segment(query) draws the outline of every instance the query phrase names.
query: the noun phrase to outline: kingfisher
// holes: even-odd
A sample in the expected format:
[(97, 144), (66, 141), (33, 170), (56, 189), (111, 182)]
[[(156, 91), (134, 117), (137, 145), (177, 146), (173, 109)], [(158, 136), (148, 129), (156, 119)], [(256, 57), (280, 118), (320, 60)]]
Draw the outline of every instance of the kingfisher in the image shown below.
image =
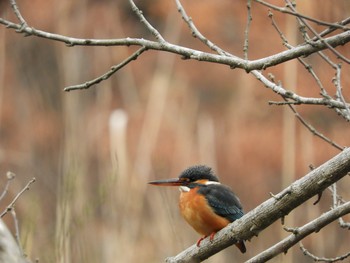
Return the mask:
[[(180, 194), (179, 206), (181, 214), (188, 223), (202, 236), (197, 242), (198, 248), (202, 240), (209, 236), (212, 242), (216, 233), (230, 223), (240, 218), (244, 215), (241, 203), (239, 199), (229, 187), (220, 183), (218, 177), (215, 175), (210, 167), (203, 165), (196, 165), (188, 168), (182, 172), (178, 178), (152, 181), (148, 184), (159, 186), (179, 186)], [(239, 241), (236, 245), (242, 253), (246, 252), (244, 241)]]

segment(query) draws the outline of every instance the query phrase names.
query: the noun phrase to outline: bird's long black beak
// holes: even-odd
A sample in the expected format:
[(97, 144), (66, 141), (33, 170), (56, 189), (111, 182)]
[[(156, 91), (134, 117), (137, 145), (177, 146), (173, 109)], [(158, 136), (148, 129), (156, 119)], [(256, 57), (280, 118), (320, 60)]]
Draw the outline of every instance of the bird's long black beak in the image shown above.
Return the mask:
[(171, 179), (159, 180), (148, 182), (148, 184), (150, 184), (158, 186), (180, 186), (184, 184), (184, 182), (178, 178), (173, 178)]

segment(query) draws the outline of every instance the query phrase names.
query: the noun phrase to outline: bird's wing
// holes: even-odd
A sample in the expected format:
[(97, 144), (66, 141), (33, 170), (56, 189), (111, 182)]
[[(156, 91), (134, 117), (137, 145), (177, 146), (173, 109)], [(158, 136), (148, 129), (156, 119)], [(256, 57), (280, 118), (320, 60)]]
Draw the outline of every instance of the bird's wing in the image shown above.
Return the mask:
[(203, 193), (206, 198), (208, 203), (213, 209), (215, 213), (227, 219), (232, 222), (238, 219), (244, 215), (241, 204), (239, 200), (229, 187), (222, 185), (218, 184), (212, 184), (202, 188), (198, 191)]

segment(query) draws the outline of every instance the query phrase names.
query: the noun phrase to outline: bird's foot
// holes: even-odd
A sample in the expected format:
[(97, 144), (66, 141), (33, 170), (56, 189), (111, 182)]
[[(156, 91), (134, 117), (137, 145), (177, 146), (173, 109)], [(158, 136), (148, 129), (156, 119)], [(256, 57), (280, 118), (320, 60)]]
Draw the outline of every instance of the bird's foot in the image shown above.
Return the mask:
[(197, 247), (201, 247), (200, 246), (201, 241), (205, 239), (207, 236), (204, 236), (202, 237), (198, 240), (196, 244), (197, 244)]
[(211, 232), (210, 239), (208, 240), (213, 241), (214, 237), (216, 233), (217, 232), (213, 232), (212, 234)]
[[(201, 247), (200, 246), (201, 241), (208, 237), (209, 236), (204, 236), (202, 237), (198, 240), (196, 244), (197, 244), (197, 247)], [(217, 232), (214, 232), (210, 234), (209, 238), (210, 242), (212, 242), (216, 233)]]

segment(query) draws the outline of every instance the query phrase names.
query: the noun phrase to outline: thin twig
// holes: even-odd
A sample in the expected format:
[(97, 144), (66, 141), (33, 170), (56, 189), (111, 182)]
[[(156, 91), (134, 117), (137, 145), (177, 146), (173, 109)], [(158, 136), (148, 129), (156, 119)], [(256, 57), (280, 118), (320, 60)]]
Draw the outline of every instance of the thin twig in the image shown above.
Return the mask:
[(252, 19), (251, 8), (251, 0), (247, 0), (247, 20), (245, 32), (244, 45), (243, 49), (244, 55), (244, 59), (248, 60), (249, 41), (249, 33)]
[(334, 184), (330, 187), (332, 190), (332, 196), (333, 204), (333, 208), (335, 208), (339, 205), (337, 195), (337, 187), (336, 183)]
[(192, 36), (198, 39), (212, 50), (221, 55), (238, 58), (237, 57), (225, 51), (209, 40), (199, 31), (193, 22), (191, 17), (188, 16), (180, 1), (181, 0), (175, 0), (175, 2), (177, 6), (178, 11), (181, 15), (182, 18), (185, 22), (191, 31), (192, 32)]
[[(336, 29), (337, 31), (337, 28), (332, 26), (333, 27), (330, 27), (319, 33), (319, 35), (323, 37), (335, 31)], [(350, 23), (350, 17), (347, 18), (336, 24), (342, 25), (345, 25), (349, 23)], [(312, 39), (313, 41), (317, 40), (317, 37), (315, 37)]]
[[(272, 11), (270, 9), (268, 12), (268, 16), (271, 20), (272, 25), (275, 29), (279, 35), (282, 40), (284, 45), (289, 43), (287, 39), (280, 28), (279, 27), (276, 22), (274, 18), (274, 15)], [(287, 48), (290, 49), (291, 49), (291, 45), (287, 45)]]
[(313, 134), (318, 137), (330, 144), (334, 147), (341, 151), (345, 149), (345, 147), (341, 146), (330, 139), (321, 133), (319, 132), (310, 124), (302, 117), (292, 105), (288, 104), (287, 105), (291, 110), (299, 121)]
[(345, 254), (334, 258), (318, 257), (313, 254), (306, 249), (303, 245), (301, 241), (299, 244), (301, 251), (302, 249), (303, 254), (311, 258), (313, 261), (318, 262), (333, 262), (342, 261), (350, 256), (350, 252), (349, 252)]
[(345, 110), (347, 111), (348, 119), (349, 121), (350, 119), (350, 110), (349, 106), (346, 102), (342, 92), (341, 77), (341, 64), (338, 64), (337, 66), (336, 75), (333, 82), (335, 84), (337, 92), (336, 91), (337, 96), (341, 102), (345, 105)]
[(320, 94), (325, 98), (327, 99), (331, 99), (331, 96), (328, 95), (328, 93), (324, 87), (320, 79), (317, 75), (313, 69), (313, 67), (302, 59), (300, 58), (298, 58), (298, 60), (305, 68), (311, 75), (316, 82), (316, 83), (320, 90)]
[[(305, 67), (316, 81), (317, 85), (320, 87), (321, 93), (322, 96), (327, 99), (331, 99), (323, 85), (318, 77), (311, 67), (311, 65), (307, 64), (301, 57), (297, 57), (298, 61)], [(288, 42), (284, 35), (277, 25), (273, 17), (273, 15), (271, 11), (269, 11), (269, 16), (271, 19), (273, 27), (274, 27), (280, 36), (284, 44), (288, 49), (292, 49), (293, 47)], [(350, 114), (349, 107), (346, 103), (344, 97), (342, 96), (340, 84), (335, 86), (337, 86), (337, 88), (340, 100), (344, 103), (345, 109), (349, 112), (346, 115), (343, 111), (339, 110), (335, 110), (342, 115), (345, 119), (350, 120)], [(336, 68), (337, 75), (336, 80), (339, 80), (339, 84), (340, 82), (340, 66), (339, 66), (334, 63), (327, 57), (322, 53), (324, 52), (317, 52), (320, 56), (326, 60), (335, 70)], [(301, 103), (289, 102), (291, 101), (287, 101), (285, 102), (268, 102), (271, 104), (281, 105), (286, 104), (299, 104)], [(309, 41), (309, 37), (308, 39), (305, 39), (305, 41)], [(299, 21), (302, 23), (301, 19)], [(307, 35), (304, 36), (307, 37)]]
[(254, 0), (254, 1), (259, 3), (274, 10), (279, 11), (279, 12), (295, 16), (301, 18), (302, 18), (320, 25), (327, 26), (331, 28), (340, 29), (345, 31), (350, 30), (350, 28), (345, 26), (343, 23), (331, 23), (324, 21), (319, 20), (302, 14), (288, 9), (284, 7), (279, 7), (277, 6), (261, 0)]
[(350, 230), (350, 222), (345, 222), (341, 216), (338, 220), (340, 227), (346, 229)]
[(5, 216), (8, 212), (12, 210), (16, 202), (19, 198), (25, 191), (29, 190), (30, 185), (36, 181), (35, 177), (34, 179), (33, 177), (27, 184), (15, 197), (12, 201), (0, 215), (0, 218), (4, 218), (2, 217)]
[(133, 0), (129, 0), (132, 10), (139, 18), (141, 23), (145, 25), (146, 27), (155, 38), (156, 38), (158, 42), (162, 43), (166, 43), (165, 39), (162, 36), (156, 28), (152, 26), (148, 20), (147, 20), (143, 14), (143, 13), (136, 5)]
[(276, 94), (278, 94), (287, 99), (290, 99), (298, 103), (303, 104), (324, 105), (334, 108), (344, 109), (345, 107), (343, 103), (337, 100), (333, 99), (304, 97), (299, 95), (294, 92), (287, 90), (284, 88), (279, 84), (274, 83), (267, 79), (260, 71), (255, 70), (251, 72), (251, 73), (268, 88), (273, 90)]
[[(337, 71), (338, 69), (338, 65), (331, 60), (328, 56), (324, 54), (325, 53), (320, 51), (316, 53), (327, 63), (334, 69)], [(347, 111), (345, 111), (343, 110), (347, 108), (346, 107), (350, 107), (349, 106), (345, 104), (345, 107), (344, 109), (334, 108), (334, 109), (339, 115), (344, 117), (348, 122), (350, 117)], [(325, 98), (331, 98), (331, 97), (327, 95)], [(323, 96), (325, 95), (323, 94), (322, 94)]]
[(278, 106), (291, 104), (294, 105), (298, 105), (302, 104), (300, 102), (292, 101), (268, 101), (268, 104), (271, 105), (276, 105)]
[[(328, 49), (332, 52), (340, 59), (341, 59), (347, 63), (350, 64), (350, 59), (347, 58), (341, 54), (330, 45), (328, 43), (324, 42), (324, 38), (321, 37), (313, 27), (311, 27), (305, 20), (304, 22), (304, 18), (299, 16), (299, 17), (296, 18), (301, 21), (317, 38), (319, 40), (326, 45)], [(296, 10), (293, 5), (289, 0), (285, 0), (285, 3), (286, 1), (288, 7), (294, 12), (297, 13)], [(350, 30), (350, 29), (346, 29), (349, 30)]]
[(9, 186), (11, 182), (15, 177), (16, 175), (13, 173), (9, 171), (6, 174), (7, 180), (6, 184), (4, 188), (4, 190), (1, 195), (0, 197), (0, 201), (4, 198), (8, 191)]
[(10, 0), (11, 6), (14, 12), (14, 13), (18, 19), (21, 25), (21, 28), (17, 30), (19, 31), (17, 32), (22, 32), (23, 28), (27, 27), (28, 24), (27, 23), (23, 17), (20, 12), (17, 4), (15, 0)]
[(15, 231), (15, 237), (18, 247), (20, 251), (20, 254), (24, 257), (26, 256), (23, 249), (20, 239), (19, 223), (16, 214), (15, 209), (16, 208), (12, 207), (10, 213), (12, 216), (14, 221)]
[[(338, 195), (338, 193), (334, 194), (336, 195), (337, 201), (338, 206), (339, 204), (343, 204), (347, 202), (347, 201), (344, 200), (342, 196)], [(332, 194), (333, 196), (333, 190), (334, 192), (333, 185), (327, 188)]]
[[(337, 71), (337, 64), (332, 61), (328, 56), (323, 53), (325, 52), (318, 51), (317, 54), (327, 63), (335, 70)], [(348, 114), (345, 114), (345, 111), (342, 109), (335, 108), (335, 111), (340, 115), (344, 117), (348, 122), (349, 118), (348, 120), (349, 117)], [(332, 98), (327, 94), (325, 97), (323, 92), (323, 94), (321, 93), (325, 98)]]
[[(315, 80), (321, 91), (321, 94), (324, 98), (329, 99), (333, 99), (328, 94), (322, 83), (310, 64), (306, 63), (301, 57), (297, 57), (298, 61), (305, 67)], [(269, 16), (271, 20), (273, 26), (279, 35), (282, 40), (284, 45), (289, 49), (293, 49), (294, 47), (288, 43), (288, 41), (278, 26), (275, 20), (271, 11), (269, 11)], [(327, 61), (334, 69), (334, 63), (329, 59)], [(317, 52), (321, 57), (322, 57), (326, 56), (321, 52)]]
[(65, 88), (64, 87), (64, 91), (68, 91), (86, 89), (90, 88), (90, 87), (99, 83), (102, 81), (106, 80), (119, 70), (128, 64), (132, 61), (137, 59), (143, 52), (147, 50), (147, 48), (146, 47), (142, 47), (126, 59), (117, 65), (114, 66), (108, 71), (99, 77), (81, 84), (69, 86)]
[[(332, 195), (333, 203), (333, 209), (337, 207), (342, 203), (346, 203), (345, 202), (342, 198), (342, 197), (337, 194), (337, 185), (335, 182), (331, 187), (327, 188), (331, 191)], [(339, 217), (338, 220), (338, 222), (341, 228), (348, 229), (350, 229), (350, 222), (345, 222), (342, 217)]]

